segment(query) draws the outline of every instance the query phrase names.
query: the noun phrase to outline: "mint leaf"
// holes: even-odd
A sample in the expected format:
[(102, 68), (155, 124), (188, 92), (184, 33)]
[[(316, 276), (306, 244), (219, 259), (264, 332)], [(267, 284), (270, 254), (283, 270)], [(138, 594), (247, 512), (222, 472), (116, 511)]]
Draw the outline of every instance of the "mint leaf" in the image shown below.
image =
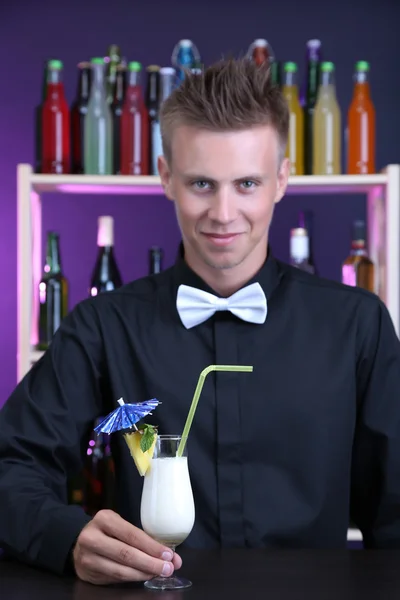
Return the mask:
[(140, 447), (143, 453), (149, 450), (150, 449), (152, 445), (154, 440), (155, 432), (154, 428), (150, 425), (145, 425), (140, 429), (144, 432), (141, 436), (140, 445)]

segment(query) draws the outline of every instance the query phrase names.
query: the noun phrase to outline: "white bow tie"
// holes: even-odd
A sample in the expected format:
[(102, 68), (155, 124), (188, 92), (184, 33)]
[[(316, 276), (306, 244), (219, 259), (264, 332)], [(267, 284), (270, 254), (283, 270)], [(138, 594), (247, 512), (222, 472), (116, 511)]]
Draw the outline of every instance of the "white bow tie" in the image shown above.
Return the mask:
[(253, 283), (240, 290), (227, 298), (220, 298), (212, 294), (196, 288), (184, 285), (180, 285), (178, 289), (176, 306), (183, 325), (189, 329), (207, 320), (218, 311), (229, 311), (242, 320), (253, 323), (260, 324), (265, 322), (267, 314), (267, 303), (265, 295), (259, 283)]

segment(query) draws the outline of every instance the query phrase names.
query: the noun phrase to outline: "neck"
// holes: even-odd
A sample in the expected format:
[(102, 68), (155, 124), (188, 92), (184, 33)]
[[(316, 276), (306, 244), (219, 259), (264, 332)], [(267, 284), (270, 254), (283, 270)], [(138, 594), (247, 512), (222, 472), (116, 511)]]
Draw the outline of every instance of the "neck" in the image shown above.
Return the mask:
[(231, 268), (223, 269), (217, 269), (207, 264), (193, 252), (191, 248), (184, 243), (185, 257), (185, 261), (190, 268), (211, 288), (216, 292), (223, 297), (228, 297), (242, 288), (256, 275), (263, 265), (267, 257), (267, 244), (264, 239), (257, 248), (238, 265)]

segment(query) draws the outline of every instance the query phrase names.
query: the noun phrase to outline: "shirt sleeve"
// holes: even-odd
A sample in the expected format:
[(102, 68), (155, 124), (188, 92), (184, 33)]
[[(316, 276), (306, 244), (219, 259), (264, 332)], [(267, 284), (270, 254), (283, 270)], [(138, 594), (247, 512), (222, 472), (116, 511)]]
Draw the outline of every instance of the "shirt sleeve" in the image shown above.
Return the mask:
[(357, 366), (357, 390), (358, 414), (353, 449), (351, 493), (351, 518), (363, 534), (365, 548), (400, 548), (400, 344), (388, 311), (383, 303), (379, 301), (373, 309), (370, 304), (362, 316), (364, 334)]
[(68, 555), (80, 531), (91, 519), (80, 507), (67, 504), (67, 477), (78, 472), (81, 467), (94, 420), (101, 415), (101, 380), (103, 347), (99, 328), (92, 305), (87, 301), (80, 304), (66, 317), (45, 354), (18, 385), (0, 412), (0, 546), (10, 555), (27, 563), (62, 573), (67, 563)]

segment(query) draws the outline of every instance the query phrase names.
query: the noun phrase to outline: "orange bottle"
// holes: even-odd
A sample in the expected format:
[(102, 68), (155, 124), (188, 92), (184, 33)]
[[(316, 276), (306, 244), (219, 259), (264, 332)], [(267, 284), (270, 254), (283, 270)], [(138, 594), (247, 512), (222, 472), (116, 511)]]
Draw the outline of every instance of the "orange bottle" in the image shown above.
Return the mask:
[(370, 96), (370, 90), (368, 80), (369, 63), (365, 61), (358, 61), (355, 67), (355, 82), (352, 102), (351, 102), (348, 113), (348, 161), (347, 170), (348, 174), (364, 174), (375, 173), (375, 109)]

